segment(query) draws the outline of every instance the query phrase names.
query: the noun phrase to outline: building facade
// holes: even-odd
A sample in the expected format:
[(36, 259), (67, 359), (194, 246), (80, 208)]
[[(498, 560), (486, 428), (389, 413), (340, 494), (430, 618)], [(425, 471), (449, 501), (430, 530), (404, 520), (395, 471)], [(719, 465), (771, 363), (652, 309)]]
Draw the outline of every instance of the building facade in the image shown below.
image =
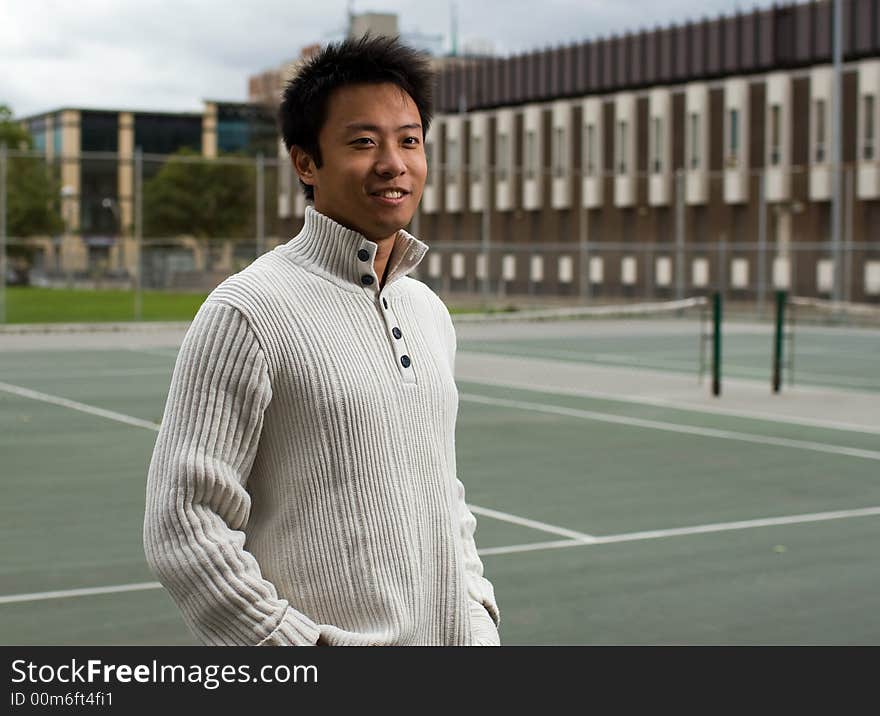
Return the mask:
[[(672, 297), (718, 289), (745, 300), (781, 287), (807, 296), (831, 296), (835, 255), (831, 245), (833, 87), (831, 2), (788, 5), (518, 55), (447, 66), (439, 71), (436, 92), (438, 114), (427, 138), (429, 177), (415, 229), (433, 248), (421, 277), (444, 291), (477, 291), (485, 285), (494, 293), (581, 295), (585, 297)], [(846, 0), (843, 4), (842, 182), (841, 258), (845, 298), (857, 301), (880, 301), (880, 165), (877, 144), (880, 119), (880, 1)], [(294, 219), (303, 212), (302, 197), (291, 198)]]
[(135, 149), (143, 154), (142, 177), (145, 183), (159, 171), (169, 155), (186, 148), (207, 158), (229, 154), (274, 157), (277, 152), (277, 133), (274, 109), (259, 104), (205, 101), (203, 113), (181, 113), (65, 108), (19, 120), (33, 136), (35, 150), (43, 154), (54, 170), (61, 189), (61, 210), (66, 229), (62, 236), (28, 239), (36, 267), (49, 274), (89, 274), (99, 271), (103, 274), (129, 276), (134, 273), (137, 254), (134, 244), (135, 198)]

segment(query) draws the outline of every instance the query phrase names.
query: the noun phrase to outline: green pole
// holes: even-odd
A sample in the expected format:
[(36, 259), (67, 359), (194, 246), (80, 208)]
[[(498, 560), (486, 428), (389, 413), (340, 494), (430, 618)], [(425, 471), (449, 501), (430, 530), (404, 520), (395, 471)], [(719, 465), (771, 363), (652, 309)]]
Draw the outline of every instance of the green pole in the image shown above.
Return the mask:
[(776, 291), (776, 304), (775, 327), (772, 388), (773, 393), (779, 393), (781, 385), (781, 371), (783, 356), (783, 347), (784, 325), (785, 309), (787, 301), (787, 294), (785, 290)]
[(721, 333), (722, 311), (722, 298), (720, 292), (714, 292), (713, 297), (713, 370), (712, 392), (715, 397), (721, 395)]

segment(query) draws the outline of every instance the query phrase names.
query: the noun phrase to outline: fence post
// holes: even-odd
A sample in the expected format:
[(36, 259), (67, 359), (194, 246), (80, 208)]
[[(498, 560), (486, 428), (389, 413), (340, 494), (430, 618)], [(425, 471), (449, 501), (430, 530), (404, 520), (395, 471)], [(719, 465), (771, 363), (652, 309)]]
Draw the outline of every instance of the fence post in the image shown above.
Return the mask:
[(143, 156), (141, 147), (135, 147), (135, 161), (134, 192), (135, 196), (134, 209), (135, 264), (134, 279), (134, 317), (136, 321), (141, 321), (143, 316), (142, 297), (142, 278), (143, 208), (142, 204), (143, 194)]
[(780, 392), (781, 380), (781, 371), (783, 356), (784, 323), (787, 294), (785, 290), (778, 290), (776, 296), (775, 331), (774, 337), (773, 370), (772, 387), (773, 393), (777, 394)]
[(843, 276), (842, 280), (843, 292), (843, 300), (847, 301), (851, 300), (853, 278), (853, 222), (855, 185), (854, 166), (848, 165), (845, 171), (846, 205), (846, 213), (844, 219), (843, 264)]
[(712, 389), (713, 396), (720, 396), (721, 392), (721, 347), (722, 336), (721, 332), (722, 318), (722, 296), (720, 292), (716, 291), (713, 295), (713, 357), (712, 368), (713, 372)]
[(0, 323), (6, 323), (6, 268), (7, 210), (7, 147), (5, 143), (0, 143)]
[(684, 296), (684, 275), (685, 271), (684, 262), (685, 226), (685, 206), (684, 202), (685, 194), (685, 176), (682, 169), (676, 170), (675, 184), (676, 190), (675, 225), (675, 294), (677, 300), (682, 300)]
[(494, 187), (494, 177), (491, 170), (482, 172), (481, 177), (483, 184), (482, 196), (483, 204), (483, 209), (481, 217), (481, 252), (484, 272), (481, 281), (481, 299), (484, 310), (488, 310), (490, 289), (489, 269), (490, 263), (491, 219), (491, 199)]
[(262, 153), (257, 153), (255, 166), (256, 172), (256, 255), (258, 257), (264, 252), (265, 216), (264, 177), (264, 157)]
[(759, 317), (763, 318), (765, 314), (767, 275), (767, 209), (765, 195), (765, 171), (761, 170), (759, 176), (758, 226), (757, 287), (757, 300)]
[(592, 292), (590, 283), (589, 268), (590, 248), (589, 237), (589, 223), (590, 217), (589, 210), (583, 204), (582, 198), (580, 210), (581, 220), (580, 224), (579, 257), (579, 277), (580, 293), (585, 302), (589, 301)]

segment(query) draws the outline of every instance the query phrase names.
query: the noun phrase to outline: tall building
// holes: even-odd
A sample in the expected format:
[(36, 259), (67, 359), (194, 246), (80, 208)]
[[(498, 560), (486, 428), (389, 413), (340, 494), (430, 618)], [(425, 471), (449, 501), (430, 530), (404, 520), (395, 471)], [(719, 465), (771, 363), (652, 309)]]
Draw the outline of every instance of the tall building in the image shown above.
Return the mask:
[[(664, 297), (723, 289), (732, 297), (750, 298), (783, 287), (802, 295), (831, 296), (835, 268), (831, 226), (833, 109), (832, 4), (823, 1), (781, 6), (504, 57), (457, 62), (439, 68), (435, 95), (437, 114), (426, 142), (430, 174), (414, 229), (433, 247), (420, 276), (443, 291), (479, 290), (486, 278), (493, 292), (576, 295), (587, 297)], [(844, 0), (842, 95), (842, 253), (845, 298), (880, 301), (880, 167), (877, 145), (880, 115), (880, 1)], [(295, 232), (305, 204), (291, 181), (294, 194), (289, 232)]]
[[(788, 288), (801, 295), (830, 296), (834, 273), (831, 220), (833, 111), (832, 4), (825, 1), (788, 5), (489, 60), (441, 70), (437, 84), (437, 117), (426, 142), (431, 169), (417, 224), (421, 237), (435, 246), (426, 279), (445, 290), (476, 288), (487, 273), (494, 290), (598, 296), (659, 296), (701, 292), (717, 286), (745, 299), (761, 289)], [(876, 141), (880, 127), (880, 3), (876, 0), (843, 1), (842, 167), (844, 291), (851, 300), (880, 300), (880, 166)]]

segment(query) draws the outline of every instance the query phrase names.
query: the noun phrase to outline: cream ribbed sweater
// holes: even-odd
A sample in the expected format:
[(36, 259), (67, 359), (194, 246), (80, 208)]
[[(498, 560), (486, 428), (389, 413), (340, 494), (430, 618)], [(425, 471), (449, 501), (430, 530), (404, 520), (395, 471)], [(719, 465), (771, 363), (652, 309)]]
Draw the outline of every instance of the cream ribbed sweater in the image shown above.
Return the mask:
[(453, 374), (456, 336), (446, 307), (428, 287), (406, 275), (418, 264), (428, 247), (401, 230), (389, 259), (386, 284), (380, 288), (372, 266), (377, 245), (308, 207), (302, 232), (219, 285), (200, 308), (181, 346), (148, 475), (144, 537), (147, 562), (175, 601), (192, 631), (203, 643), (227, 645), (311, 645), (320, 639), (333, 645), (457, 645), (498, 643), (498, 608), (474, 544), (475, 520), (464, 501), (464, 488), (456, 476), (454, 435), (458, 400)]

